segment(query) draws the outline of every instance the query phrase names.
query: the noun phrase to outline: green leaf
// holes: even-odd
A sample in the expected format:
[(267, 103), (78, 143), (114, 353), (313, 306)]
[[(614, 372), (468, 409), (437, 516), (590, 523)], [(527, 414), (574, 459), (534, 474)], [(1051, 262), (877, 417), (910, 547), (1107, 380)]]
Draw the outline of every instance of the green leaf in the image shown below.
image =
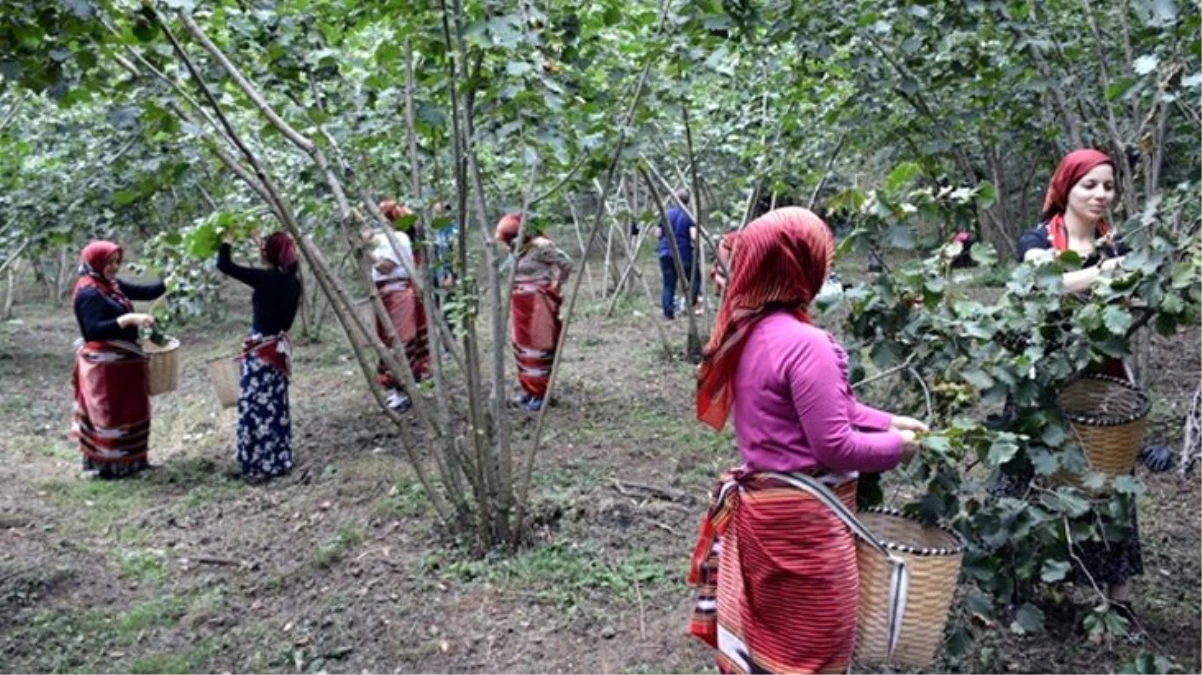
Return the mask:
[(994, 379), (983, 370), (976, 368), (971, 368), (960, 372), (961, 378), (981, 391), (991, 388), (994, 384)]
[(1060, 467), (1059, 459), (1056, 453), (1044, 448), (1034, 447), (1029, 449), (1028, 453), (1028, 457), (1036, 473), (1044, 476), (1051, 475), (1057, 471)]
[(1147, 491), (1140, 480), (1133, 476), (1128, 475), (1124, 475), (1113, 478), (1112, 483), (1115, 490), (1121, 494), (1131, 495), (1137, 497), (1142, 495)]
[(1105, 96), (1108, 101), (1114, 101), (1120, 99), (1138, 83), (1137, 79), (1130, 77), (1121, 77), (1115, 79), (1106, 89)]
[(1014, 621), (1010, 625), (1011, 632), (1021, 635), (1026, 635), (1036, 633), (1043, 629), (1044, 621), (1044, 614), (1039, 608), (1029, 603), (1025, 603), (1017, 610)]
[(1039, 578), (1046, 583), (1053, 583), (1064, 580), (1071, 568), (1071, 564), (1066, 561), (1049, 559), (1044, 561)]
[(1064, 487), (1056, 491), (1055, 495), (1061, 509), (1069, 515), (1073, 517), (1077, 517), (1083, 515), (1089, 511), (1090, 507), (1089, 502), (1085, 499), (1075, 494), (1070, 493)]
[(1004, 439), (996, 439), (990, 446), (987, 457), (987, 461), (990, 466), (995, 467), (999, 466), (1008, 462), (1017, 454), (1019, 447), (1017, 443)]
[(1043, 443), (1048, 446), (1054, 448), (1061, 446), (1064, 442), (1067, 436), (1066, 431), (1064, 426), (1053, 422), (1044, 427), (1041, 433), (1040, 438)]
[(977, 193), (980, 206), (985, 209), (989, 209), (995, 204), (997, 196), (996, 188), (991, 182), (985, 181), (979, 184), (977, 188)]
[(891, 171), (886, 179), (885, 186), (888, 191), (893, 192), (908, 184), (921, 174), (922, 170), (920, 166), (914, 162), (903, 162), (897, 166)]
[(1125, 336), (1127, 329), (1132, 325), (1132, 316), (1129, 310), (1124, 307), (1117, 305), (1108, 305), (1103, 313), (1103, 322), (1107, 330), (1114, 335)]
[(512, 76), (521, 76), (527, 74), (532, 70), (532, 66), (527, 62), (514, 60), (506, 64), (506, 72)]

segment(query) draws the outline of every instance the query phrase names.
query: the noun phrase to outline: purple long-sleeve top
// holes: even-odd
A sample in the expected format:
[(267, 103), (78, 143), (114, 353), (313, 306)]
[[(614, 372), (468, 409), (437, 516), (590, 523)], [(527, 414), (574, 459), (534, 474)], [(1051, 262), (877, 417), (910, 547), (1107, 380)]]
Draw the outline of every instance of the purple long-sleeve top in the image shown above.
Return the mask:
[(892, 415), (857, 402), (850, 388), (846, 353), (828, 333), (783, 311), (762, 319), (749, 335), (735, 376), (733, 417), (738, 447), (747, 470), (792, 472), (823, 468), (837, 472), (888, 470), (899, 464), (903, 445), (902, 435), (889, 429)]

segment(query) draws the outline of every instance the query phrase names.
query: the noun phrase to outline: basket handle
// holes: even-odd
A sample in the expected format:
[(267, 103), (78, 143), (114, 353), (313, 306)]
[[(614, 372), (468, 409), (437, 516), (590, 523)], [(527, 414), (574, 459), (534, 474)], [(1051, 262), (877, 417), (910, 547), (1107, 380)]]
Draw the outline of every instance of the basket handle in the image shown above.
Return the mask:
[(892, 661), (900, 636), (904, 617), (910, 574), (905, 560), (889, 551), (885, 546), (846, 506), (826, 485), (808, 475), (801, 473), (789, 473), (766, 472), (768, 476), (786, 483), (815, 497), (834, 512), (854, 533), (880, 553), (889, 561), (891, 568), (888, 604), (888, 662)]

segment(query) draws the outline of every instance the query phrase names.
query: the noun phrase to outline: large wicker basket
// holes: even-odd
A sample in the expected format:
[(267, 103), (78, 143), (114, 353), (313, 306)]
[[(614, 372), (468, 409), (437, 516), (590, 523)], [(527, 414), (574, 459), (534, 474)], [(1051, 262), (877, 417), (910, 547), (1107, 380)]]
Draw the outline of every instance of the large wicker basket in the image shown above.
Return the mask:
[[(948, 613), (956, 589), (965, 542), (957, 532), (941, 526), (927, 526), (896, 511), (885, 509), (869, 509), (859, 513), (857, 517), (893, 554), (903, 559), (909, 571), (909, 581), (900, 633), (892, 661), (922, 668), (931, 664), (943, 639)], [(856, 658), (861, 662), (889, 663), (889, 591), (891, 568), (889, 561), (867, 542), (857, 538), (857, 556), (860, 586)]]
[(1151, 402), (1147, 394), (1135, 386), (1121, 379), (1105, 375), (1089, 373), (1076, 378), (1059, 393), (1057, 403), (1074, 431), (1093, 470), (1112, 475), (1126, 475), (1131, 473), (1141, 446)]
[(206, 365), (208, 376), (213, 389), (222, 408), (228, 408), (237, 404), (240, 391), (240, 373), (239, 362), (236, 358), (226, 357), (222, 357), (208, 361)]
[(178, 351), (181, 343), (175, 338), (170, 337), (165, 345), (159, 345), (147, 340), (142, 341), (141, 346), (149, 361), (148, 391), (151, 396), (173, 391), (178, 388), (179, 374), (179, 366)]

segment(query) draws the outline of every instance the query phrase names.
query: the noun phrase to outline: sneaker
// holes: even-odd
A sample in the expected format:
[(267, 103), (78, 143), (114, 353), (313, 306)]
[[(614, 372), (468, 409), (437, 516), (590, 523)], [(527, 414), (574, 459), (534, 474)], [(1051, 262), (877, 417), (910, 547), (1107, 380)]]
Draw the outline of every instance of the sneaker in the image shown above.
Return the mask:
[(514, 402), (522, 406), (526, 406), (530, 402), (532, 398), (529, 393), (524, 392), (514, 398)]
[(529, 412), (538, 412), (543, 407), (544, 399), (531, 397), (522, 405)]
[(411, 399), (405, 394), (397, 390), (392, 390), (387, 397), (386, 404), (391, 410), (398, 412), (403, 412), (408, 410), (412, 405)]

